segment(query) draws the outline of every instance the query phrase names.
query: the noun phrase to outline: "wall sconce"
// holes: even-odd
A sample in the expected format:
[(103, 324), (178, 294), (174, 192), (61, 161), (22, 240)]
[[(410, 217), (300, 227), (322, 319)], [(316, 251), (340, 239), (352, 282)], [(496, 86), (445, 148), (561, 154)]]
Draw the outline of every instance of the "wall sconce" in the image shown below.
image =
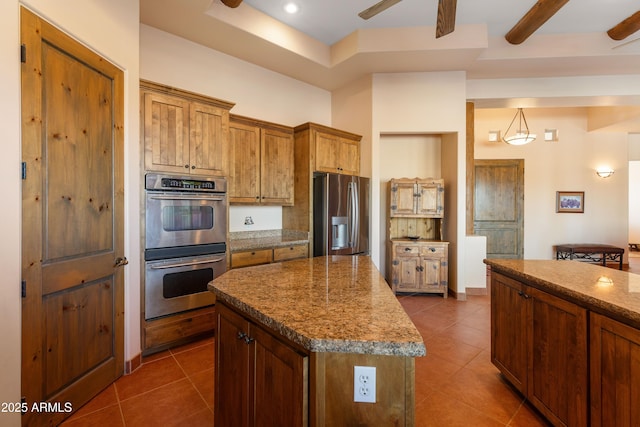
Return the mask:
[[(505, 133), (505, 136), (501, 139), (505, 142), (511, 145), (523, 145), (533, 141), (536, 139), (536, 135), (531, 133), (530, 132), (522, 108), (518, 108), (516, 113)], [(513, 125), (517, 118), (518, 122), (518, 127), (513, 135), (509, 135), (509, 131)]]
[(614, 170), (609, 167), (601, 167), (596, 170), (596, 174), (600, 177), (603, 178), (607, 178), (613, 175), (614, 174)]
[(498, 130), (491, 130), (493, 131), (489, 131), (488, 141), (491, 142), (497, 142), (501, 140), (500, 131)]
[(554, 142), (558, 141), (558, 134), (557, 129), (545, 129), (544, 134), (544, 141), (550, 142)]

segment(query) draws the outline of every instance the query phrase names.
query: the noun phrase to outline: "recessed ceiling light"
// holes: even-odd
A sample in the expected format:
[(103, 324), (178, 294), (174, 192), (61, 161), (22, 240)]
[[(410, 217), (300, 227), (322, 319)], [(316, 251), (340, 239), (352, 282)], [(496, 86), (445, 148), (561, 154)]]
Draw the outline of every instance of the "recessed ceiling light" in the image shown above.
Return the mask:
[(290, 3), (285, 4), (284, 9), (287, 13), (292, 14), (293, 14), (297, 13), (299, 9), (298, 5), (292, 2), (288, 2)]

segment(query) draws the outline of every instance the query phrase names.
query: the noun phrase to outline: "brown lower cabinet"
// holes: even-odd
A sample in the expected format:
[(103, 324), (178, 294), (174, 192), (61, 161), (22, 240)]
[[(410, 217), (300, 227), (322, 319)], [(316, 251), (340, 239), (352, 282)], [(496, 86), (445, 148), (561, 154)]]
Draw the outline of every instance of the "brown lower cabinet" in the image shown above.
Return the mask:
[(588, 426), (589, 393), (588, 388), (588, 331), (587, 327), (588, 313), (586, 309), (493, 271), (491, 282), (491, 327), (492, 335), (491, 356), (493, 364), (498, 367), (505, 377), (553, 424), (559, 426)]
[[(412, 357), (327, 352), (323, 353), (309, 352), (286, 338), (263, 327), (218, 299), (217, 314), (214, 425), (219, 426), (262, 426), (266, 427), (313, 426), (322, 427), (367, 425), (414, 426), (414, 381), (415, 363)], [(353, 369), (354, 365), (375, 366), (378, 384), (375, 404), (353, 402)]]
[(223, 304), (219, 303), (217, 308), (218, 316), (216, 354), (215, 426), (300, 426), (307, 425), (307, 414), (304, 410), (304, 404), (307, 400), (308, 380), (308, 356), (277, 339)]
[(628, 326), (604, 316), (592, 312), (590, 317), (591, 395), (591, 426), (595, 427), (604, 426), (640, 426), (640, 330)]

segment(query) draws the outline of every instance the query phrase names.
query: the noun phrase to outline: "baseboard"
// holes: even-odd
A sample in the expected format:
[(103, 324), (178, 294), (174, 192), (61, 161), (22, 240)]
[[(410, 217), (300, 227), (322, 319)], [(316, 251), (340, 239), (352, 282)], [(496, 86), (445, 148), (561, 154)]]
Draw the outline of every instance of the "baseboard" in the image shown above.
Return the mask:
[(142, 362), (142, 355), (140, 352), (139, 354), (135, 356), (130, 360), (125, 362), (125, 374), (130, 374), (134, 372), (137, 368), (141, 366)]
[(466, 293), (460, 292), (455, 291), (451, 289), (448, 289), (448, 295), (453, 297), (454, 298), (459, 301), (466, 301)]
[(488, 295), (488, 290), (486, 287), (482, 288), (468, 288), (467, 286), (466, 290), (466, 294), (468, 295), (479, 296), (484, 296)]

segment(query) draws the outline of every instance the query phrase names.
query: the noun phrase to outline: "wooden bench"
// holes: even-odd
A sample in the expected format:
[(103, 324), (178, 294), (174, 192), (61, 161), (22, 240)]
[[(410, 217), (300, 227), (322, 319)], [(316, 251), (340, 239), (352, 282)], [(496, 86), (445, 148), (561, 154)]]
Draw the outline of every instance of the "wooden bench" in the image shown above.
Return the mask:
[(560, 260), (565, 259), (574, 260), (572, 259), (582, 260), (588, 262), (600, 263), (605, 267), (607, 261), (619, 262), (619, 269), (622, 270), (622, 264), (624, 249), (616, 246), (603, 244), (563, 244), (556, 246), (556, 259)]

